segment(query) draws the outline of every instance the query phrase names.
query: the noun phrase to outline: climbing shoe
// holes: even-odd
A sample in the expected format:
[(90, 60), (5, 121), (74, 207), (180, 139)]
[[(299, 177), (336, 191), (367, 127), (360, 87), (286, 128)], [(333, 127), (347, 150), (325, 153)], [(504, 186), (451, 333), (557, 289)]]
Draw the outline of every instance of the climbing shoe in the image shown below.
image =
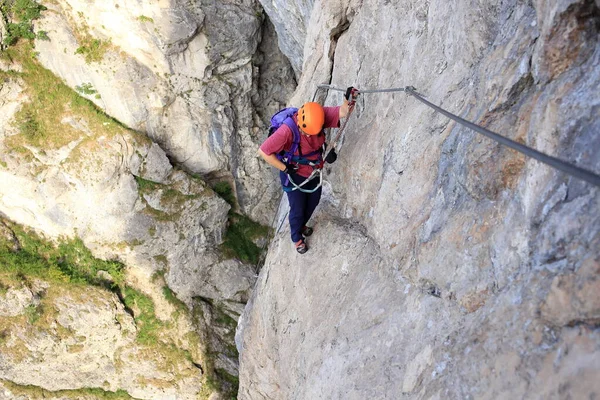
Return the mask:
[(303, 239), (302, 239), (295, 243), (295, 246), (298, 253), (303, 254), (307, 252), (308, 251), (308, 247)]
[(308, 237), (312, 235), (313, 231), (313, 228), (306, 226), (305, 225), (302, 229), (302, 232), (301, 232), (304, 237)]

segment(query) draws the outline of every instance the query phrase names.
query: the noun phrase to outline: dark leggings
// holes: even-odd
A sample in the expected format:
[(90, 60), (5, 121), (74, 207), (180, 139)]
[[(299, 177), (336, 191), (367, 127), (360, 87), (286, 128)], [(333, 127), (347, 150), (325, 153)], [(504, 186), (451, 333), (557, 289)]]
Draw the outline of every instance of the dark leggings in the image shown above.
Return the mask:
[[(286, 192), (290, 206), (289, 219), (292, 242), (297, 242), (303, 238), (302, 233), (302, 229), (308, 222), (320, 201), (322, 190), (321, 186), (317, 190), (312, 193), (305, 193), (298, 190), (290, 191)], [(302, 186), (303, 189), (310, 190), (314, 188), (318, 185), (319, 179), (315, 178), (306, 184)], [(303, 182), (307, 178), (293, 174), (291, 179), (298, 185)], [(287, 187), (294, 187), (288, 182), (286, 174), (280, 173), (280, 178), (283, 185)]]

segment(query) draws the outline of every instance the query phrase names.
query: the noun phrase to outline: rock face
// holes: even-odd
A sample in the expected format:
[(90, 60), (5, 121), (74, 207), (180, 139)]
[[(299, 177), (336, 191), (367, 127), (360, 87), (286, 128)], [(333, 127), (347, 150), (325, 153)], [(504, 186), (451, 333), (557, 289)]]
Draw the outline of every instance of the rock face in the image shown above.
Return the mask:
[(88, 288), (65, 287), (36, 280), (32, 288), (12, 286), (0, 298), (0, 303), (4, 306), (17, 302), (21, 305), (8, 312), (0, 311), (3, 346), (0, 362), (3, 383), (12, 382), (13, 388), (5, 388), (3, 398), (18, 398), (20, 385), (34, 385), (50, 391), (79, 389), (83, 387), (96, 388), (113, 392), (123, 389), (135, 398), (179, 398), (196, 399), (202, 387), (201, 381), (202, 373), (191, 361), (167, 351), (151, 351), (148, 347), (136, 342), (136, 324), (117, 297), (106, 290)]
[(273, 23), (278, 34), (279, 49), (288, 57), (297, 76), (301, 76), (304, 58), (304, 51), (308, 29), (315, 2), (314, 0), (306, 0), (294, 1), (293, 4), (276, 0), (262, 0), (261, 3), (269, 17)]
[[(127, 266), (126, 284), (147, 295), (155, 310), (157, 320), (170, 321), (172, 312), (165, 295), (169, 293), (187, 304), (184, 314), (190, 319), (170, 334), (165, 347), (181, 346), (171, 341), (185, 341), (189, 335), (199, 338), (212, 328), (193, 321), (190, 310), (196, 308), (195, 297), (230, 303), (227, 310), (237, 318), (255, 280), (254, 266), (224, 256), (220, 249), (228, 222), (229, 205), (212, 191), (203, 180), (174, 167), (161, 147), (147, 137), (125, 127), (92, 107), (39, 65), (27, 58), (29, 53), (23, 45), (1, 64), (0, 103), (0, 211), (2, 215), (22, 225), (31, 227), (51, 238), (79, 237), (97, 257), (119, 261)], [(0, 379), (22, 386), (34, 386), (49, 391), (100, 388), (104, 390), (123, 390), (138, 398), (157, 398), (159, 392), (170, 398), (196, 398), (200, 390), (211, 392), (201, 379), (207, 372), (207, 364), (203, 373), (191, 363), (193, 374), (168, 374), (168, 365), (161, 371), (148, 355), (148, 364), (140, 367), (144, 372), (138, 382), (125, 382), (127, 374), (135, 368), (136, 353), (130, 337), (117, 347), (127, 348), (127, 358), (131, 368), (122, 376), (104, 361), (114, 358), (112, 354), (93, 348), (105, 339), (86, 336), (85, 350), (102, 358), (84, 357), (78, 370), (70, 360), (75, 358), (58, 345), (63, 339), (31, 340), (25, 354), (35, 358), (35, 364), (10, 357), (3, 359)], [(17, 289), (9, 291), (0, 308), (21, 315), (28, 294)], [(221, 357), (209, 364), (232, 374), (237, 373), (236, 354), (221, 355), (218, 347), (210, 350)], [(29, 328), (25, 325), (21, 330), (5, 333), (11, 337), (21, 337)], [(52, 326), (39, 330), (39, 337), (53, 336)], [(47, 368), (57, 372), (39, 377), (38, 371)], [(100, 375), (86, 372), (99, 366)], [(60, 369), (46, 359), (65, 366)], [(161, 392), (161, 384), (170, 389)], [(206, 344), (197, 340), (196, 347)], [(50, 308), (61, 307), (51, 302)], [(7, 264), (2, 263), (1, 273)]]
[[(61, 396), (55, 390), (79, 390), (86, 387), (125, 391), (138, 398), (167, 398), (208, 397), (215, 387), (196, 394), (211, 369), (226, 380), (237, 374), (237, 353), (232, 345), (235, 324), (256, 278), (254, 266), (223, 254), (221, 247), (227, 230), (230, 206), (212, 191), (206, 182), (225, 181), (231, 183), (240, 211), (258, 222), (269, 223), (280, 194), (269, 166), (257, 161), (256, 146), (265, 137), (265, 123), (273, 112), (284, 107), (296, 83), (289, 61), (279, 51), (274, 27), (265, 18), (259, 3), (253, 0), (185, 2), (171, 1), (142, 1), (132, 5), (117, 1), (95, 2), (64, 0), (43, 2), (47, 8), (33, 26), (38, 35), (31, 50), (24, 40), (0, 55), (0, 215), (52, 238), (80, 238), (96, 257), (119, 261), (127, 266), (126, 285), (140, 291), (152, 301), (158, 321), (171, 321), (173, 311), (167, 299), (185, 302), (188, 321), (171, 334), (176, 347), (190, 335), (201, 335), (203, 351), (216, 359), (201, 360), (204, 371), (193, 376), (194, 384), (170, 375), (171, 388), (158, 396), (155, 386), (144, 392), (139, 388), (145, 383), (128, 384), (104, 363), (99, 371), (111, 376), (99, 386), (95, 374), (61, 377), (59, 372), (40, 381), (27, 363), (1, 373), (0, 387), (11, 390), (6, 381), (39, 387), (39, 397)], [(10, 289), (6, 299), (0, 299), (0, 312), (15, 318), (30, 306), (26, 289)], [(0, 14), (0, 41), (6, 36), (6, 23), (19, 22), (11, 13), (12, 1)], [(60, 364), (64, 354), (57, 351), (42, 354)], [(30, 345), (33, 354), (47, 343), (43, 341)], [(34, 369), (54, 368), (38, 359)], [(153, 378), (149, 372), (141, 379), (167, 379), (158, 372)], [(99, 350), (103, 362), (114, 355)], [(85, 345), (93, 353), (93, 342), (103, 342), (97, 338)], [(85, 369), (99, 361), (86, 358)], [(129, 337), (123, 347), (134, 347)], [(8, 358), (3, 361), (8, 366), (16, 361)], [(78, 387), (64, 379), (78, 380)], [(81, 96), (99, 108), (94, 109)]]
[[(261, 222), (266, 222), (273, 207), (273, 199), (257, 195), (247, 187), (267, 187), (273, 178), (264, 164), (256, 164), (255, 146), (264, 123), (255, 114), (250, 98), (262, 95), (257, 90), (258, 71), (252, 61), (262, 37), (262, 16), (260, 6), (256, 1), (206, 1), (199, 5), (168, 1), (161, 2), (143, 1), (133, 6), (125, 6), (116, 1), (92, 3), (75, 0), (61, 0), (47, 5), (50, 9), (35, 27), (48, 32), (49, 40), (36, 40), (39, 61), (73, 88), (88, 88), (82, 93), (108, 114), (132, 129), (143, 132), (160, 145), (174, 161), (195, 173), (228, 176), (240, 184), (242, 209)], [(270, 79), (287, 94), (292, 90), (294, 82), (286, 82), (287, 72), (279, 78), (274, 74)], [(282, 71), (290, 68), (272, 49)]]
[[(324, 199), (314, 219), (315, 233), (309, 239), (310, 252), (300, 256), (294, 251), (287, 228), (278, 233), (237, 331), (237, 343), (241, 354), (239, 399), (491, 398), (589, 398), (600, 393), (597, 378), (600, 368), (599, 293), (600, 243), (600, 190), (503, 147), (449, 120), (404, 93), (366, 94), (361, 96), (343, 137), (337, 163), (327, 169)], [(317, 84), (330, 81), (334, 86), (368, 89), (414, 86), (430, 101), (494, 131), (592, 171), (599, 171), (600, 72), (599, 11), (597, 2), (582, 0), (537, 1), (532, 3), (497, 1), (482, 3), (405, 0), (398, 2), (361, 1), (315, 2), (312, 18), (301, 22), (307, 29), (303, 74), (292, 104), (312, 96)], [(342, 94), (330, 91), (325, 104), (340, 104)], [(283, 1), (271, 5), (283, 11)]]
[[(222, 240), (229, 206), (203, 183), (172, 167), (163, 150), (145, 137), (120, 128), (115, 134), (107, 129), (104, 133), (97, 127), (111, 122), (91, 121), (77, 115), (65, 115), (60, 119), (65, 129), (72, 128), (76, 136), (66, 144), (55, 149), (24, 145), (25, 153), (17, 151), (10, 140), (18, 136), (8, 135), (0, 143), (2, 149), (4, 167), (0, 172), (3, 184), (0, 190), (0, 205), (3, 212), (14, 221), (37, 229), (51, 236), (79, 236), (97, 255), (106, 258), (119, 257), (124, 263), (137, 266), (148, 276), (156, 271), (167, 269), (170, 286), (185, 300), (197, 295), (225, 298), (232, 290), (220, 294), (217, 283), (204, 290), (199, 283), (208, 279), (206, 275), (216, 263), (231, 271), (230, 261), (221, 264), (215, 248)], [(17, 80), (9, 80), (1, 86), (6, 89), (8, 99), (2, 110), (16, 111), (15, 103), (9, 100), (21, 96), (23, 91)], [(245, 278), (238, 276), (233, 282), (249, 284)], [(237, 269), (244, 276), (252, 275), (251, 271), (245, 273), (239, 265)], [(232, 286), (231, 282), (226, 278), (222, 284)]]

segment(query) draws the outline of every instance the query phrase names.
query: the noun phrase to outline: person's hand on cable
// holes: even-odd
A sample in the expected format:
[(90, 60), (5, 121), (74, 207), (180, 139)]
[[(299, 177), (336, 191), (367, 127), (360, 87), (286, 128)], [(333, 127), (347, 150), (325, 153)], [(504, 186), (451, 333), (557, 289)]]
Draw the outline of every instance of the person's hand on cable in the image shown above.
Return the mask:
[(359, 91), (355, 88), (351, 86), (347, 88), (346, 92), (344, 95), (344, 101), (340, 108), (339, 114), (340, 118), (344, 118), (348, 116), (351, 108), (354, 107)]
[(359, 92), (357, 89), (352, 86), (351, 86), (349, 87), (348, 87), (344, 96), (347, 101), (348, 101), (350, 106), (353, 106), (358, 96)]

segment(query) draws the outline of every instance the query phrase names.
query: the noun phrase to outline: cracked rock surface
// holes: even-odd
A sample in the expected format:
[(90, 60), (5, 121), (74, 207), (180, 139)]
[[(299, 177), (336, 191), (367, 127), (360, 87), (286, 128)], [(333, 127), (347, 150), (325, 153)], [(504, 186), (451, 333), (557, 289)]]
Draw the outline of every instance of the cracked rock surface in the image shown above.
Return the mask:
[[(327, 169), (324, 199), (314, 218), (315, 233), (308, 239), (309, 252), (301, 256), (293, 250), (286, 221), (273, 244), (237, 331), (237, 343), (241, 353), (239, 399), (557, 398), (592, 398), (600, 393), (600, 343), (598, 294), (600, 290), (600, 189), (520, 155), (454, 123), (403, 93), (363, 94), (343, 136), (337, 162)], [(470, 2), (368, 1), (315, 2), (304, 47), (303, 73), (293, 102), (311, 96), (317, 84), (327, 82), (341, 88), (378, 89), (412, 85), (430, 101), (482, 126), (589, 170), (599, 172), (600, 70), (599, 11), (597, 2), (583, 0)], [(341, 93), (330, 92), (325, 104), (341, 103)]]

